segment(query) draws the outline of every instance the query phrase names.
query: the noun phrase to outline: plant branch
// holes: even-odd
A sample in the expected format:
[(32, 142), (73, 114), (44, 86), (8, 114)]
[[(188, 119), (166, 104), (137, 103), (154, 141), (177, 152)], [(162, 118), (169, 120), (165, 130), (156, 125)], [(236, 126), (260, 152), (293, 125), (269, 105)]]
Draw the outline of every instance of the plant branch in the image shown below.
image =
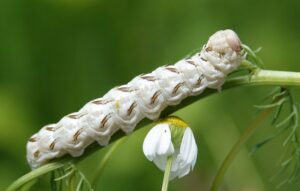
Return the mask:
[[(277, 71), (267, 70), (261, 70), (259, 69), (251, 74), (233, 78), (227, 81), (223, 86), (223, 90), (232, 89), (230, 88), (245, 86), (249, 86), (268, 85), (272, 86), (276, 85), (285, 86), (300, 86), (300, 72)], [(15, 181), (8, 187), (7, 191), (13, 191), (18, 189), (25, 184), (30, 181), (42, 175), (59, 168), (70, 162), (76, 163), (82, 160), (96, 151), (102, 148), (98, 144), (94, 143), (87, 148), (84, 155), (74, 158), (68, 155), (60, 159), (56, 159), (24, 175)], [(218, 91), (212, 89), (208, 89), (201, 94), (197, 96), (193, 96), (189, 97), (182, 101), (179, 105), (175, 106), (170, 106), (162, 112), (162, 116), (166, 116), (197, 101), (203, 98), (213, 94)], [(119, 131), (112, 137), (111, 143), (112, 142), (126, 135), (123, 132)], [(140, 122), (136, 128), (137, 129), (151, 123), (151, 120), (145, 119)]]

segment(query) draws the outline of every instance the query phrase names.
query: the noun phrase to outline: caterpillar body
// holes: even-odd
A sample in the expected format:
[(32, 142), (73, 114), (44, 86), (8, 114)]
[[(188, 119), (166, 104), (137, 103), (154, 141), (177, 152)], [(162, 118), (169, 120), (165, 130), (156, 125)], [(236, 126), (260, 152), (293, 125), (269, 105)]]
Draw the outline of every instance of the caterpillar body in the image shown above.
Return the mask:
[(220, 89), (224, 82), (227, 75), (238, 67), (245, 56), (241, 48), (241, 43), (236, 33), (228, 29), (219, 31), (212, 35), (204, 46), (201, 51), (190, 57), (179, 61), (173, 65), (163, 66), (158, 68), (150, 73), (137, 76), (127, 84), (112, 89), (101, 98), (98, 98), (89, 102), (81, 108), (78, 112), (72, 113), (62, 118), (58, 123), (46, 125), (38, 132), (30, 138), (27, 144), (27, 159), (31, 168), (36, 168), (46, 163), (50, 160), (68, 154), (74, 157), (82, 155), (86, 147), (95, 141), (104, 146), (108, 144), (112, 135), (120, 129), (126, 133), (132, 132), (136, 126), (143, 118), (147, 118), (151, 120), (156, 120), (167, 106), (179, 104), (184, 98), (201, 94), (207, 88)]

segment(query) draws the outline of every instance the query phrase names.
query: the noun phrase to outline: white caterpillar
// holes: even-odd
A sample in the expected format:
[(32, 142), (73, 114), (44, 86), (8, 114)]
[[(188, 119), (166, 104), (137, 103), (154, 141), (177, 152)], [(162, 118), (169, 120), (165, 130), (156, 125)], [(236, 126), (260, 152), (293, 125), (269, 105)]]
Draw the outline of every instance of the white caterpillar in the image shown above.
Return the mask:
[(140, 75), (131, 80), (128, 84), (113, 88), (101, 98), (96, 99), (89, 102), (82, 108), (78, 112), (72, 113), (64, 117), (57, 123), (44, 126), (41, 130), (30, 138), (27, 144), (27, 158), (28, 162), (32, 168), (36, 168), (52, 159), (60, 157), (68, 153), (74, 157), (81, 156), (87, 146), (96, 141), (103, 146), (107, 145), (112, 135), (120, 129), (127, 133), (132, 132), (136, 126), (143, 118), (147, 118), (151, 120), (156, 120), (167, 106), (179, 104), (185, 97), (197, 95), (203, 92), (205, 88), (220, 89), (224, 82), (226, 75), (238, 67), (244, 58), (241, 49), (241, 43), (237, 35), (231, 30), (225, 30), (217, 32), (210, 37), (207, 43), (200, 52), (188, 58), (179, 61), (173, 65), (159, 67), (151, 73)]

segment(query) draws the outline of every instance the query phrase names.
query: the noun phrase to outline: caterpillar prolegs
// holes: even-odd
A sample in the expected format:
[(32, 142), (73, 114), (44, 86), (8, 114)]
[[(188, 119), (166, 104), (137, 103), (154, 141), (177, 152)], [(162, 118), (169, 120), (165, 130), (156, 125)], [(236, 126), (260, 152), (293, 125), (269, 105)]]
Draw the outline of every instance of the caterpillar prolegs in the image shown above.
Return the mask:
[(116, 87), (112, 89), (101, 98), (98, 98), (89, 102), (81, 108), (78, 112), (72, 113), (64, 117), (57, 124), (50, 124), (42, 127), (40, 131), (32, 136), (27, 143), (27, 158), (28, 162), (32, 168), (36, 168), (50, 160), (64, 155), (69, 154), (75, 157), (82, 155), (87, 146), (96, 141), (103, 146), (108, 144), (112, 135), (120, 129), (126, 133), (132, 132), (136, 126), (143, 118), (147, 118), (151, 120), (156, 120), (167, 106), (179, 104), (186, 97), (200, 94), (207, 88), (220, 89), (224, 82), (227, 75), (239, 66), (244, 57), (240, 41), (236, 33), (231, 30), (223, 30), (217, 32), (210, 37), (206, 45), (204, 45), (201, 51), (190, 57), (181, 60), (174, 64), (160, 67), (150, 73), (137, 76), (127, 84)]

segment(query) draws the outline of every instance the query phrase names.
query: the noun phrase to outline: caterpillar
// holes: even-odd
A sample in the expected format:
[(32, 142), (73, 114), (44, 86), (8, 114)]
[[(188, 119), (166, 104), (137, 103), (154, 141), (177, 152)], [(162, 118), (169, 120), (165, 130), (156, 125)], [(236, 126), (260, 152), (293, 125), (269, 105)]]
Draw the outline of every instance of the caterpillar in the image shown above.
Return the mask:
[(238, 37), (234, 31), (228, 29), (219, 31), (212, 35), (203, 47), (201, 51), (192, 56), (179, 61), (173, 65), (168, 65), (160, 67), (150, 73), (137, 76), (128, 83), (114, 88), (100, 98), (95, 99), (89, 102), (78, 111), (67, 115), (61, 119), (58, 123), (46, 125), (30, 138), (27, 144), (27, 160), (32, 169), (36, 168), (46, 163), (50, 160), (68, 154), (74, 157), (77, 157), (83, 154), (86, 147), (96, 141), (99, 145), (104, 146), (108, 144), (112, 135), (120, 129), (126, 133), (131, 133), (139, 122), (144, 118), (155, 120), (159, 118), (160, 114), (167, 106), (179, 104), (184, 98), (201, 94), (207, 88), (211, 88), (220, 90), (225, 80), (226, 76), (237, 68), (245, 57), (241, 47), (241, 43)]

